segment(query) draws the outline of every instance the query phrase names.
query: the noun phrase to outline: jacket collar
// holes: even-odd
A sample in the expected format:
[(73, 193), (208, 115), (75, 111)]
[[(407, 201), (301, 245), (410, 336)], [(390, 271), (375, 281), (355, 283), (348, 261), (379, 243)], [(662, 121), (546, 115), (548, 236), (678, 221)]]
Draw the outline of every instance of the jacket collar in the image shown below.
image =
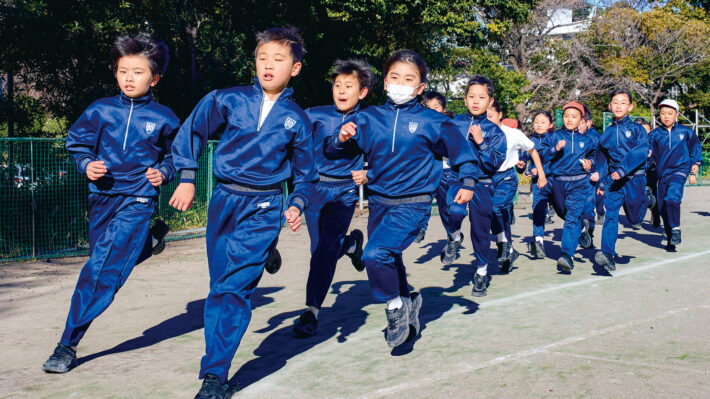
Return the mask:
[(402, 104), (395, 104), (392, 100), (388, 98), (385, 104), (388, 107), (395, 109), (411, 110), (419, 106), (418, 99), (419, 98), (415, 97), (414, 98)]
[[(277, 101), (284, 99), (290, 98), (291, 97), (293, 93), (293, 89), (289, 87), (286, 87), (282, 92), (277, 99)], [(257, 77), (254, 78), (254, 83), (253, 87), (257, 93), (261, 95), (265, 95), (262, 87)]]
[(346, 113), (338, 109), (335, 103), (333, 105), (333, 110), (337, 113), (343, 115), (353, 114), (359, 111), (359, 109), (361, 104), (362, 103), (358, 102), (355, 107), (355, 108), (351, 110)]
[(613, 121), (612, 119), (612, 124), (617, 125), (621, 125), (626, 124), (631, 122), (631, 120), (629, 116), (627, 115), (622, 118), (623, 119), (618, 120), (614, 119)]
[(141, 97), (137, 98), (133, 98), (126, 96), (122, 91), (119, 96), (121, 104), (129, 106), (131, 105), (136, 106), (142, 106), (151, 102), (153, 99), (152, 91), (149, 90), (147, 94)]

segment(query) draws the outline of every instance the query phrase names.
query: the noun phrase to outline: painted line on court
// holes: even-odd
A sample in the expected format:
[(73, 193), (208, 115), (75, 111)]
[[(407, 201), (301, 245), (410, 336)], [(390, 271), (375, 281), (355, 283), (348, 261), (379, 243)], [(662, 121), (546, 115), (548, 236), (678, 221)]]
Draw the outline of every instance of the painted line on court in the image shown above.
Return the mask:
[(683, 307), (667, 311), (654, 316), (618, 324), (600, 329), (592, 330), (580, 335), (570, 337), (537, 347), (520, 351), (506, 355), (497, 357), (488, 361), (476, 364), (460, 363), (449, 369), (457, 369), (457, 371), (446, 373), (438, 373), (430, 377), (419, 378), (416, 380), (377, 390), (371, 394), (362, 396), (364, 398), (375, 398), (393, 394), (421, 386), (435, 384), (443, 380), (447, 379), (478, 370), (494, 366), (503, 363), (517, 360), (537, 354), (549, 353), (554, 349), (568, 345), (581, 342), (603, 335), (632, 327), (666, 318), (681, 313), (701, 308), (701, 306), (695, 306), (691, 308), (687, 307)]
[(666, 370), (702, 374), (710, 374), (710, 370), (701, 370), (657, 364), (640, 362), (634, 362), (615, 359), (571, 353), (555, 351), (556, 352), (547, 352), (547, 353), (560, 356), (571, 357), (579, 359), (590, 360), (620, 364), (634, 366), (639, 366), (649, 368), (654, 368), (662, 370)]

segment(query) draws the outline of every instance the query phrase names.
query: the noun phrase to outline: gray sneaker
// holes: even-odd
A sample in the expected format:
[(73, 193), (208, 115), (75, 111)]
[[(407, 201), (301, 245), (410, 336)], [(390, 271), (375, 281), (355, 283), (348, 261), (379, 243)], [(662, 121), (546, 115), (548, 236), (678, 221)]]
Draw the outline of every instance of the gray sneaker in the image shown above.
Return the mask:
[(589, 232), (589, 222), (587, 219), (583, 219), (585, 220), (582, 220), (582, 229), (579, 240), (579, 244), (581, 247), (586, 249), (591, 247), (593, 243), (592, 238)]
[(413, 333), (412, 338), (416, 337), (419, 333), (420, 329), (419, 313), (423, 302), (421, 294), (418, 292), (412, 292), (410, 295), (411, 306), (409, 316), (408, 314), (409, 322), (409, 326), (414, 329)]
[(403, 302), (403, 306), (397, 309), (390, 310), (386, 308), (386, 314), (388, 325), (386, 331), (386, 340), (389, 346), (394, 348), (404, 343), (407, 339), (409, 335), (409, 315), (411, 311), (411, 301), (405, 300)]
[(543, 243), (536, 240), (535, 240), (531, 246), (531, 251), (533, 255), (537, 258), (545, 258), (546, 255)]
[(489, 284), (490, 280), (490, 276), (488, 275), (484, 276), (480, 276), (478, 273), (474, 273), (473, 282), (472, 296), (481, 297), (487, 295), (487, 288)]
[(608, 272), (615, 271), (616, 269), (615, 263), (613, 255), (604, 253), (600, 251), (595, 254), (595, 261), (601, 266)]
[(58, 343), (53, 353), (44, 364), (42, 368), (46, 373), (65, 373), (77, 366), (77, 360), (76, 353), (73, 349)]
[(463, 241), (464, 237), (463, 233), (460, 233), (459, 240), (454, 240), (449, 236), (446, 244), (440, 256), (441, 262), (445, 265), (451, 265), (454, 261), (458, 255), (458, 251)]

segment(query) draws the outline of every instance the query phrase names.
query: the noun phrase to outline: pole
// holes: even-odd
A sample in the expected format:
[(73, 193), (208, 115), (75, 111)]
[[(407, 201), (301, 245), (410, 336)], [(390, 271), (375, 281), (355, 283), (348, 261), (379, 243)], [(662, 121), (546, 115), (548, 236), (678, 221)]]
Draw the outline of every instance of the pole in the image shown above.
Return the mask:
[(30, 166), (31, 174), (30, 187), (32, 202), (32, 258), (36, 258), (36, 205), (34, 191), (34, 181), (35, 183), (34, 174), (34, 166), (33, 145), (33, 141), (30, 141), (30, 147), (31, 159)]
[(8, 137), (14, 137), (14, 113), (13, 94), (14, 90), (13, 73), (10, 68), (6, 73), (7, 82), (6, 83), (8, 102)]

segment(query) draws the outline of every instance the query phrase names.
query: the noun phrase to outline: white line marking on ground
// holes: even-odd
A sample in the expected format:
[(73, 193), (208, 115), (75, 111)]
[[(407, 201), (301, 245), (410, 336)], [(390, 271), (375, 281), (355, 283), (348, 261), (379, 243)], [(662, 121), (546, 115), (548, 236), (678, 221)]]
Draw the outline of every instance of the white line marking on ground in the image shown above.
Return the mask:
[(627, 365), (661, 369), (662, 370), (669, 370), (683, 372), (688, 372), (702, 374), (710, 374), (710, 370), (702, 370), (656, 364), (640, 362), (634, 362), (615, 359), (571, 353), (555, 351), (556, 352), (547, 352), (556, 355), (596, 361), (607, 362)]
[[(672, 316), (678, 313), (685, 312), (692, 309), (687, 307), (676, 308), (654, 316), (627, 322), (600, 329), (592, 330), (580, 335), (574, 336), (533, 348), (524, 350), (498, 357), (482, 363), (475, 364), (461, 363), (448, 369), (456, 371), (445, 373), (439, 373), (435, 376), (427, 378), (419, 378), (415, 381), (411, 381), (390, 387), (377, 390), (371, 394), (363, 396), (363, 398), (375, 398), (389, 395), (421, 386), (435, 384), (440, 381), (481, 369), (491, 367), (506, 362), (517, 360), (534, 355), (544, 353), (548, 353), (553, 349), (587, 340), (592, 338), (621, 330)], [(692, 308), (693, 309), (700, 308), (700, 305)]]

